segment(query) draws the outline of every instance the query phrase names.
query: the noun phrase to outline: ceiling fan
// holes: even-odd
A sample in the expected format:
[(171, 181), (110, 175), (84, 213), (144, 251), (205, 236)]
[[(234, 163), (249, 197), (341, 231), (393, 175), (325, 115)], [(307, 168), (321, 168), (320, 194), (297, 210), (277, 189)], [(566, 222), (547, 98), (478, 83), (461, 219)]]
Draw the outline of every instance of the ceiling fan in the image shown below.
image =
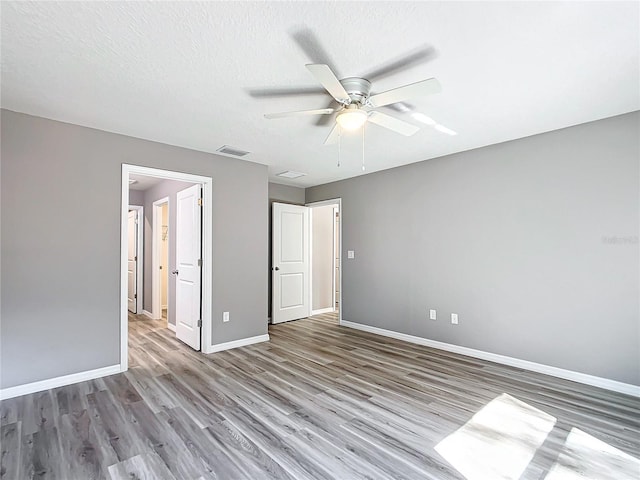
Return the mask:
[(371, 90), (371, 82), (364, 78), (350, 77), (339, 80), (329, 66), (325, 64), (307, 64), (306, 67), (316, 79), (339, 105), (335, 108), (329, 108), (268, 114), (264, 116), (269, 119), (300, 116), (337, 114), (335, 124), (324, 143), (329, 144), (336, 142), (341, 130), (357, 130), (367, 122), (375, 124), (406, 136), (411, 136), (418, 131), (419, 127), (384, 113), (377, 111), (378, 108), (402, 102), (412, 98), (433, 94), (441, 91), (441, 86), (435, 78), (431, 78), (372, 95)]

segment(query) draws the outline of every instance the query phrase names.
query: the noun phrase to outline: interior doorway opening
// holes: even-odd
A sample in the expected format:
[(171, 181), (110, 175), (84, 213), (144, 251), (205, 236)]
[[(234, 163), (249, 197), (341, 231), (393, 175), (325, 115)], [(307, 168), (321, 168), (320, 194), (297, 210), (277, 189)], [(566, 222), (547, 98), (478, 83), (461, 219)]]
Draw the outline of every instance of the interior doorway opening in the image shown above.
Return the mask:
[(340, 234), (340, 208), (338, 203), (310, 205), (311, 269), (311, 315), (334, 314), (337, 323), (340, 300), (339, 296), (340, 290)]
[[(128, 354), (129, 314), (133, 315), (138, 325), (146, 318), (155, 322), (156, 328), (167, 328), (174, 331), (176, 338), (196, 350), (211, 353), (213, 343), (212, 332), (212, 178), (202, 176), (123, 164), (122, 171), (121, 277), (121, 346), (120, 365), (121, 371), (127, 371), (129, 363)], [(147, 252), (147, 258), (142, 263), (143, 288), (138, 290), (138, 296), (141, 300), (141, 308), (129, 313), (129, 235), (132, 228), (129, 212), (132, 204), (143, 204), (147, 213), (138, 218), (138, 231), (147, 231), (140, 252)]]
[(331, 315), (335, 323), (342, 323), (342, 269), (341, 240), (342, 236), (341, 199), (332, 199), (303, 206), (276, 202), (272, 203), (272, 296), (271, 323), (275, 324), (316, 315)]
[(169, 247), (171, 226), (169, 213), (170, 207), (170, 198), (167, 196), (153, 202), (152, 234), (154, 235), (153, 242), (152, 289), (152, 302), (153, 306), (152, 310), (153, 318), (157, 319), (161, 319), (167, 323), (167, 328), (175, 332), (175, 322), (170, 322), (168, 313), (169, 307), (169, 286), (170, 262)]
[(128, 227), (127, 254), (127, 307), (129, 311), (134, 314), (141, 313), (143, 309), (142, 294), (144, 289), (143, 278), (144, 250), (144, 233), (141, 225), (144, 218), (144, 209), (142, 205), (129, 205), (127, 217)]

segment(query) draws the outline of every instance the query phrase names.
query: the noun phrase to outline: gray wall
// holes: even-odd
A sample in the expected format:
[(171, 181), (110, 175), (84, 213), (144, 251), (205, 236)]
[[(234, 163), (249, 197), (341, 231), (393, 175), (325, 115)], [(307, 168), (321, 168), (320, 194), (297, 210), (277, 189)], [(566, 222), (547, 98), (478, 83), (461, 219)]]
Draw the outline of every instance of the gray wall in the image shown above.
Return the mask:
[(142, 206), (144, 206), (144, 200), (145, 192), (140, 190), (137, 190), (129, 189), (129, 205)]
[(305, 188), (283, 185), (269, 182), (268, 186), (268, 191), (270, 203), (274, 201), (285, 203), (303, 205), (305, 204)]
[[(128, 163), (213, 177), (213, 341), (219, 343), (264, 334), (267, 330), (267, 227), (268, 175), (266, 166), (147, 141), (2, 110), (1, 127), (1, 293), (0, 372), (2, 388), (112, 365), (119, 363), (120, 289), (121, 163)], [(222, 324), (222, 311), (231, 311), (231, 322)]]
[(272, 293), (272, 274), (271, 270), (272, 264), (271, 254), (272, 240), (272, 202), (286, 203), (300, 205), (304, 205), (305, 201), (305, 189), (303, 188), (278, 184), (269, 182), (268, 187), (268, 193), (269, 197), (268, 208), (268, 282), (268, 316), (271, 317)]
[[(343, 245), (343, 316), (346, 320), (634, 384), (640, 384), (639, 303), (639, 144), (640, 116), (638, 112), (307, 189), (306, 202), (342, 197)], [(428, 308), (437, 308), (438, 321), (428, 320)], [(461, 323), (452, 326), (448, 315), (458, 312)], [(355, 259), (347, 259), (346, 250), (355, 250)]]
[[(176, 193), (193, 185), (192, 183), (169, 180), (165, 180), (144, 191), (144, 265), (143, 278), (144, 292), (143, 301), (145, 310), (152, 313), (153, 291), (152, 284), (153, 232), (153, 202), (168, 197), (169, 201), (169, 229), (168, 233), (169, 247), (168, 257), (169, 261), (168, 271), (176, 270), (176, 251), (175, 247), (176, 239)], [(168, 274), (168, 322), (175, 325), (175, 298), (176, 276)]]
[(335, 225), (334, 206), (327, 206), (315, 207), (311, 209), (312, 223), (311, 243), (312, 257), (312, 310), (318, 310), (333, 307), (334, 296), (333, 281), (335, 276), (333, 251), (334, 247), (334, 229)]

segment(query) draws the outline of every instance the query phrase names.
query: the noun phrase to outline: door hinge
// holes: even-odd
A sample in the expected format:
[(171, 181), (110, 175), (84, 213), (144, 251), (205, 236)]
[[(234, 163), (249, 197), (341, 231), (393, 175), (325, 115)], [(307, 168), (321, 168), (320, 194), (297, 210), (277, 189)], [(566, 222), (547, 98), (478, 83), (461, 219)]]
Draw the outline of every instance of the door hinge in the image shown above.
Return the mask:
[(134, 299), (137, 299), (137, 294), (134, 294)]
[(134, 258), (134, 261), (137, 261), (138, 259), (136, 255)]
[(202, 321), (200, 318), (197, 322), (197, 326), (200, 327), (202, 326)]
[(200, 268), (202, 265), (202, 259), (198, 259), (198, 262), (197, 263)]
[(198, 198), (198, 204), (199, 206), (203, 206), (203, 200), (202, 198)]

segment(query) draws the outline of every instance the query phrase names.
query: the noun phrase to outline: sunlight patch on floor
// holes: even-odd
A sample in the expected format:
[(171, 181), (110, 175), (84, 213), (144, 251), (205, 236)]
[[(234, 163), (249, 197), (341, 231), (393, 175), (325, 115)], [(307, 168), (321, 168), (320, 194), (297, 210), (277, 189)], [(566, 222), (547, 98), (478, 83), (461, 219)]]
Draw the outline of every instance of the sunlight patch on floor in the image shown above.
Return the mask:
[(502, 394), (485, 406), (464, 425), (439, 443), (434, 449), (468, 480), (517, 480), (522, 474), (545, 439), (556, 423), (556, 418), (507, 394)]
[(640, 460), (639, 460), (576, 428), (572, 428), (566, 440), (562, 450), (556, 462), (544, 480), (611, 480), (636, 479), (640, 478)]

